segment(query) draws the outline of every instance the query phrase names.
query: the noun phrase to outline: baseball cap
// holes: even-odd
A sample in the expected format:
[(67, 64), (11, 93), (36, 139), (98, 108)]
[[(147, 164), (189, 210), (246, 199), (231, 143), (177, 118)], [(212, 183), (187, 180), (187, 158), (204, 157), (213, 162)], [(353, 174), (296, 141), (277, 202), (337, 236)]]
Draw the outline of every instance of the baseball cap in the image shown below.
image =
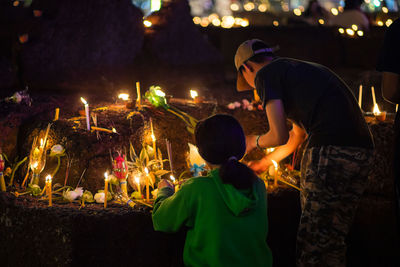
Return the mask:
[(248, 40), (242, 43), (238, 48), (236, 52), (234, 60), (235, 62), (235, 66), (237, 70), (237, 90), (240, 91), (252, 90), (253, 89), (247, 82), (239, 70), (242, 65), (249, 59), (254, 56), (258, 54), (265, 53), (269, 54), (274, 57), (274, 52), (280, 48), (278, 47), (271, 47), (264, 42), (258, 39), (251, 39), (253, 40)]

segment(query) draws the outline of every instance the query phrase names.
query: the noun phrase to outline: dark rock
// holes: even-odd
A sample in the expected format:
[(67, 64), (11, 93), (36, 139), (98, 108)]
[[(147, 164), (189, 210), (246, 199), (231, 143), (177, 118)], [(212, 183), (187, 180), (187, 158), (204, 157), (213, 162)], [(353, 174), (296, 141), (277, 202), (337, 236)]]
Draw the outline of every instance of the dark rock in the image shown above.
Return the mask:
[(0, 57), (0, 89), (1, 93), (0, 94), (0, 98), (4, 97), (8, 94), (12, 92), (12, 88), (16, 88), (15, 87), (17, 83), (17, 77), (15, 71), (12, 66), (11, 62), (5, 58)]
[(29, 40), (22, 46), (21, 59), (24, 78), (33, 88), (52, 89), (59, 86), (66, 87), (70, 90), (76, 88), (89, 90), (94, 89), (99, 90), (99, 85), (111, 90), (117, 84), (127, 80), (135, 64), (135, 57), (142, 47), (144, 32), (143, 34), (142, 12), (128, 0), (109, 1), (103, 0), (74, 1), (64, 0), (55, 2), (46, 0), (35, 0), (31, 8), (43, 11), (42, 16), (34, 18), (35, 23), (28, 32)]

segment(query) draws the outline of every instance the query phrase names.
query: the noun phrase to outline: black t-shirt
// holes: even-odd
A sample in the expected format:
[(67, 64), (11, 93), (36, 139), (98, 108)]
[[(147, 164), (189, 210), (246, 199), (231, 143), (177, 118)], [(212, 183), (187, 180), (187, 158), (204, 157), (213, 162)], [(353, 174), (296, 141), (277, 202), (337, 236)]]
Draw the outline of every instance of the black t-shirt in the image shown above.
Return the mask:
[(287, 117), (291, 121), (304, 128), (309, 136), (308, 145), (310, 147), (329, 145), (373, 148), (372, 136), (361, 112), (354, 96), (345, 83), (335, 74), (327, 68), (319, 64), (286, 58), (277, 58), (258, 71), (255, 80), (256, 89), (263, 103), (264, 109), (267, 102), (272, 99), (281, 99), (283, 103)]
[(387, 30), (385, 34), (385, 38), (383, 44), (377, 66), (377, 71), (390, 72), (400, 74), (400, 19), (395, 20)]

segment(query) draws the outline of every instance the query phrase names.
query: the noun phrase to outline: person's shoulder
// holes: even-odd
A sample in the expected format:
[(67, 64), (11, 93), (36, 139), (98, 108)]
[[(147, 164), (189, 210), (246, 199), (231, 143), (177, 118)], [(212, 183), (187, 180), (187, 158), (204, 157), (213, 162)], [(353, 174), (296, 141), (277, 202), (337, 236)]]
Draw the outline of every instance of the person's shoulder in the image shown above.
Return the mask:
[(197, 177), (193, 177), (186, 180), (182, 185), (183, 186), (188, 187), (199, 186), (207, 184), (212, 183), (212, 181), (211, 177), (207, 176), (201, 176)]

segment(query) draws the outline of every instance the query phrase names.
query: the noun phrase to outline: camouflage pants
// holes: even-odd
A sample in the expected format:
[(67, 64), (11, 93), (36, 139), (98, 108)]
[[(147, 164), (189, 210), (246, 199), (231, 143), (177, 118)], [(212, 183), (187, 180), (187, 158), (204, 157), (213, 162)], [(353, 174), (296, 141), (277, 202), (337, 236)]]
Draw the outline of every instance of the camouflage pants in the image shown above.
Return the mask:
[(297, 237), (297, 266), (322, 266), (326, 267), (333, 266), (345, 266), (346, 258), (346, 250), (345, 239), (355, 214), (358, 203), (367, 183), (370, 163), (372, 158), (372, 150), (353, 147), (324, 146), (309, 148), (305, 150), (301, 164), (301, 200), (302, 212)]

